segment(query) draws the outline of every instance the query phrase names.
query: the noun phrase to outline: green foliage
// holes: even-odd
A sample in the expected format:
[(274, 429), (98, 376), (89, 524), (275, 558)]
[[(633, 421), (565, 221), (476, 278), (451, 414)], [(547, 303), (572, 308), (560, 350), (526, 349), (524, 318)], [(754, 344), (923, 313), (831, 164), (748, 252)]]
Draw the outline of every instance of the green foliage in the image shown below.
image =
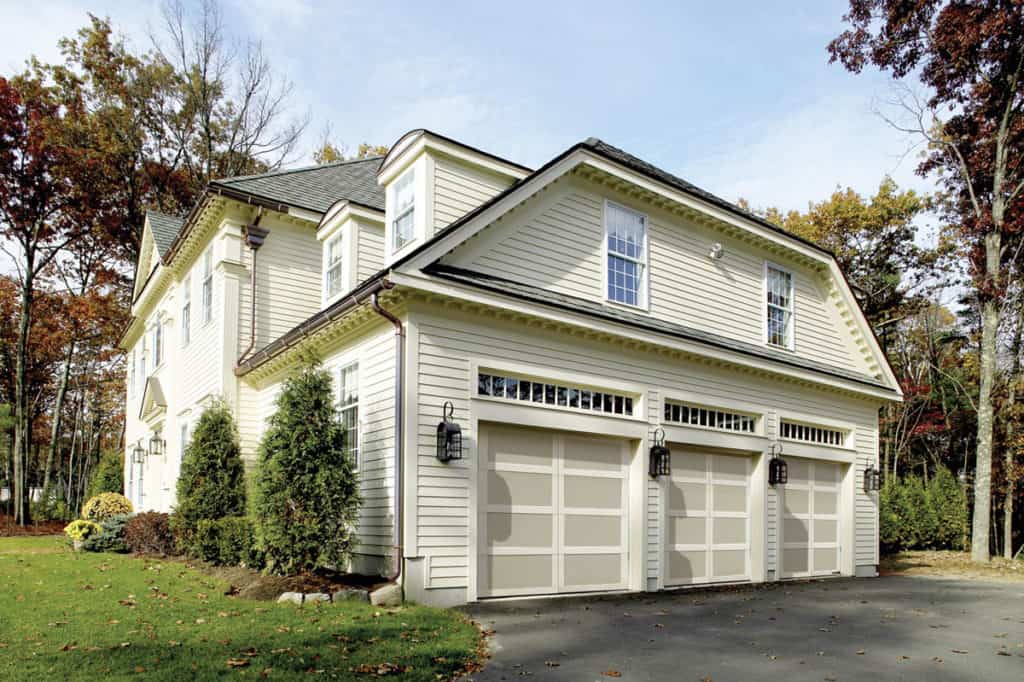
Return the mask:
[(343, 567), (349, 559), (359, 501), (357, 486), (350, 459), (345, 452), (345, 435), (337, 419), (330, 375), (313, 362), (298, 375), (287, 380), (276, 403), (277, 411), (271, 418), (260, 446), (256, 488), (257, 544), (264, 553), (268, 569), (277, 573), (292, 573), (323, 567)]
[(936, 531), (935, 540), (938, 547), (960, 550), (965, 549), (968, 535), (968, 504), (966, 494), (962, 486), (953, 473), (944, 467), (939, 467), (935, 475), (928, 483), (928, 495), (936, 520)]
[(212, 564), (226, 566), (244, 565), (252, 567), (260, 564), (258, 553), (255, 548), (255, 529), (252, 520), (245, 517), (237, 516), (211, 520), (202, 520), (198, 524), (194, 546), (198, 557)]
[(98, 494), (89, 499), (82, 508), (82, 518), (101, 522), (116, 515), (126, 515), (132, 513), (133, 509), (131, 502), (121, 494), (112, 492)]
[(65, 534), (71, 539), (81, 541), (85, 540), (94, 535), (99, 533), (102, 529), (99, 523), (82, 519), (71, 521), (64, 529)]
[(89, 495), (94, 496), (106, 492), (122, 493), (124, 489), (124, 453), (119, 450), (106, 450), (102, 455), (91, 477), (89, 488)]
[(36, 522), (60, 521), (68, 519), (73, 516), (65, 500), (58, 495), (52, 493), (48, 496), (36, 502), (31, 502), (31, 518)]
[(174, 555), (176, 547), (175, 539), (170, 527), (170, 516), (164, 513), (154, 512), (144, 512), (132, 517), (125, 526), (125, 543), (129, 551), (142, 554), (152, 554), (164, 556)]
[(128, 551), (125, 539), (125, 528), (131, 516), (127, 514), (118, 514), (109, 517), (100, 522), (100, 531), (91, 535), (84, 541), (83, 548), (88, 551), (95, 552), (112, 552), (123, 553)]
[(239, 437), (233, 416), (225, 403), (217, 401), (203, 411), (184, 454), (177, 486), (177, 503), (171, 521), (171, 526), (183, 551), (194, 555), (193, 543), (199, 521), (241, 515), (245, 510), (244, 466), (240, 456)]

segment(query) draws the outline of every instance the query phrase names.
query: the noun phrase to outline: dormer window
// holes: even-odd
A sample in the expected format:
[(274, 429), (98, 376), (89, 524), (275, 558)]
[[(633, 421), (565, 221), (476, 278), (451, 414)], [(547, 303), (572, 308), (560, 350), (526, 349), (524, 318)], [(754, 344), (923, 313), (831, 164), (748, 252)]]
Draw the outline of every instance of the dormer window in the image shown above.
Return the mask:
[(340, 234), (330, 239), (327, 244), (325, 284), (327, 298), (332, 298), (341, 293), (343, 288), (343, 235)]
[(767, 263), (766, 268), (766, 279), (765, 283), (766, 299), (766, 341), (768, 345), (789, 349), (793, 349), (793, 274), (777, 266)]
[(393, 193), (395, 205), (395, 217), (392, 223), (392, 251), (398, 251), (415, 238), (414, 218), (415, 214), (415, 189), (414, 185), (415, 177), (414, 170), (410, 170), (395, 182)]

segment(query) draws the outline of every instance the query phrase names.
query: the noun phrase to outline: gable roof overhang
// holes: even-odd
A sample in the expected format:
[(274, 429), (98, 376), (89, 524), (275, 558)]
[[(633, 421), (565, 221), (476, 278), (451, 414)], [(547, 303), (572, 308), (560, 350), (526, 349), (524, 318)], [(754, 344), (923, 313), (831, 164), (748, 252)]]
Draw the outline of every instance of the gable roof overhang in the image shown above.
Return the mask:
[(470, 164), (475, 165), (497, 174), (505, 176), (517, 181), (529, 176), (533, 171), (528, 167), (423, 128), (410, 131), (401, 136), (390, 148), (388, 153), (383, 159), (377, 172), (378, 182), (384, 186), (400, 173), (425, 150), (429, 149)]
[(140, 404), (139, 419), (148, 424), (152, 424), (158, 421), (166, 414), (167, 408), (167, 402), (159, 380), (155, 377), (149, 377), (146, 382)]

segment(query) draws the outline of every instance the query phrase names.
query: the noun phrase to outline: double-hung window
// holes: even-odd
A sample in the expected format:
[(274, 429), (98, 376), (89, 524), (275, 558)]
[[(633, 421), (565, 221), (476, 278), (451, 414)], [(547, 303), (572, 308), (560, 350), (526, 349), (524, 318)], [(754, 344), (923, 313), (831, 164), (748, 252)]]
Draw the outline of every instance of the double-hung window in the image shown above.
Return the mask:
[(145, 384), (147, 377), (147, 366), (146, 362), (147, 350), (147, 334), (143, 333), (142, 336), (141, 348), (139, 356), (139, 374), (141, 381)]
[(766, 268), (766, 341), (770, 345), (789, 349), (793, 349), (793, 278), (792, 273), (767, 263)]
[(189, 274), (183, 282), (181, 312), (181, 340), (182, 346), (188, 345), (190, 341), (191, 313), (191, 277)]
[(162, 364), (163, 356), (163, 322), (158, 320), (153, 329), (153, 336), (152, 367), (154, 371)]
[(406, 174), (396, 181), (394, 186), (393, 195), (395, 206), (395, 217), (392, 223), (392, 250), (397, 251), (414, 239), (415, 233), (414, 221), (415, 213), (415, 189), (414, 185), (415, 175), (413, 170), (409, 170)]
[(359, 376), (358, 363), (352, 363), (341, 368), (339, 372), (339, 417), (340, 423), (345, 433), (345, 448), (350, 457), (354, 469), (358, 471), (360, 462), (359, 457), (359, 390), (358, 386)]
[(212, 249), (207, 249), (203, 256), (202, 302), (203, 314), (203, 324), (209, 323), (212, 319), (213, 291), (213, 279), (212, 266), (213, 260), (212, 253)]
[(130, 377), (129, 384), (130, 394), (133, 398), (136, 392), (137, 376), (137, 357), (138, 353), (137, 349), (133, 349), (131, 354), (129, 371)]
[(605, 224), (607, 239), (607, 262), (606, 266), (607, 294), (608, 300), (633, 306), (642, 307), (646, 306), (646, 216), (609, 202), (608, 201), (605, 212)]
[(327, 264), (325, 276), (326, 280), (325, 282), (327, 297), (330, 298), (342, 293), (342, 244), (343, 235), (337, 235), (328, 241), (327, 246)]

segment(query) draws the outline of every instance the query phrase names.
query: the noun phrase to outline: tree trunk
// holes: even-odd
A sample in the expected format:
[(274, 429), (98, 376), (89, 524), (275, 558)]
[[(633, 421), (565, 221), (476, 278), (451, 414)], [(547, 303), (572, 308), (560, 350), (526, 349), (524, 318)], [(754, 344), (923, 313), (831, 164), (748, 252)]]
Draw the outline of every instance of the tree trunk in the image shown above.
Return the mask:
[(1006, 479), (1003, 509), (1003, 556), (1008, 559), (1013, 559), (1013, 523), (1015, 482), (1014, 467), (1016, 420), (1017, 416), (1015, 406), (1021, 363), (1020, 355), (1024, 341), (1024, 305), (1018, 304), (1013, 340), (1011, 347), (1012, 358), (1011, 362), (1010, 383), (1007, 400), (1006, 438), (1004, 454), (1004, 475)]
[(23, 526), (30, 522), (30, 492), (27, 488), (27, 469), (31, 435), (27, 379), (27, 364), (28, 344), (34, 295), (35, 253), (29, 248), (25, 253), (24, 276), (21, 285), (18, 334), (16, 342), (15, 359), (15, 416), (14, 489), (13, 493), (15, 522)]
[(47, 500), (50, 493), (51, 477), (59, 441), (63, 404), (66, 396), (71, 364), (75, 348), (75, 341), (71, 340), (65, 354), (63, 369), (55, 400), (52, 420), (51, 435), (44, 472), (43, 489), (43, 499)]
[[(971, 557), (973, 562), (988, 562), (990, 557), (991, 472), (993, 449), (993, 413), (992, 392), (995, 373), (997, 337), (999, 322), (999, 302), (993, 290), (985, 292), (981, 308), (982, 336), (980, 352), (980, 389), (977, 406), (978, 410), (977, 444), (974, 489), (974, 505), (972, 527)], [(985, 236), (986, 256), (986, 274), (989, 287), (993, 289), (998, 285), (1001, 254), (1001, 233), (994, 230)]]

